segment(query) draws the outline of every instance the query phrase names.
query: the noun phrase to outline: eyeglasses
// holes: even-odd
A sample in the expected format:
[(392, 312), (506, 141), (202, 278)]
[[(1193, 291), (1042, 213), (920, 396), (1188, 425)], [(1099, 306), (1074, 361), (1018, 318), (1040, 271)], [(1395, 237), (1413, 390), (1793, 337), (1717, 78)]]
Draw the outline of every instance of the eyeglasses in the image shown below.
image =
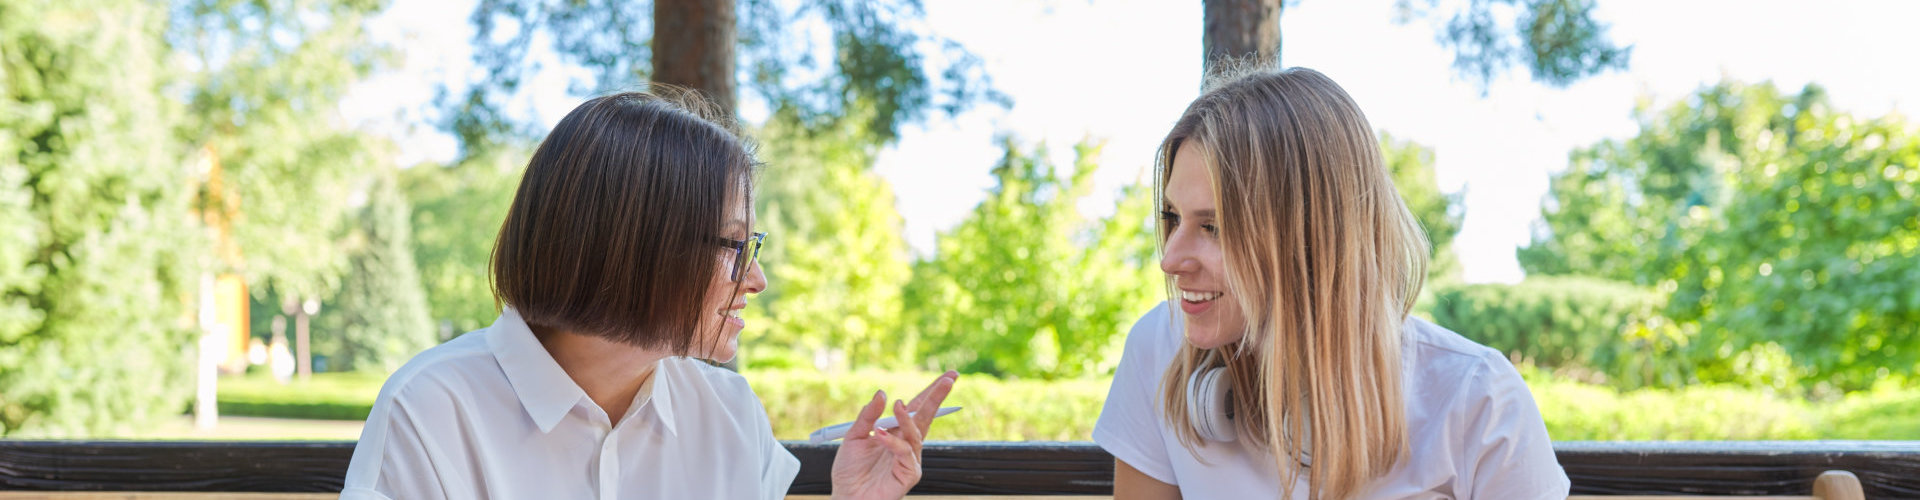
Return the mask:
[(766, 235), (763, 231), (752, 234), (747, 240), (737, 240), (721, 237), (715, 237), (716, 243), (734, 250), (736, 253), (731, 270), (731, 280), (735, 282), (741, 282), (749, 266), (756, 261)]

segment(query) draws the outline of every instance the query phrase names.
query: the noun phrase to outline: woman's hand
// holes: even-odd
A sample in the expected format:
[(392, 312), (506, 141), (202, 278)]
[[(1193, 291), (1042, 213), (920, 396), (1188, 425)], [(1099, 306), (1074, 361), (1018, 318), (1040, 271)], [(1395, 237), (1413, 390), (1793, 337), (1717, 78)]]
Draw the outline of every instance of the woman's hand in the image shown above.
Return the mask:
[(834, 499), (859, 500), (894, 500), (902, 497), (921, 479), (921, 452), (924, 439), (937, 410), (946, 398), (958, 377), (957, 372), (947, 371), (909, 402), (894, 401), (891, 406), (900, 427), (892, 431), (874, 428), (875, 422), (882, 415), (887, 404), (884, 391), (879, 391), (861, 411), (846, 435), (836, 454), (831, 475)]

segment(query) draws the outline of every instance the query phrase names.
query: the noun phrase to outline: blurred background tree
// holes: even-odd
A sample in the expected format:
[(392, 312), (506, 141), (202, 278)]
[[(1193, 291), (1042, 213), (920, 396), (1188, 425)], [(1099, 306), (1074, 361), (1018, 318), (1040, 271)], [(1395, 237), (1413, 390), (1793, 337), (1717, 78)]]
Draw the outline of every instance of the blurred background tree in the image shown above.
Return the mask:
[(195, 189), (208, 173), (197, 170), (189, 149), (171, 138), (185, 115), (165, 91), (177, 83), (165, 37), (167, 8), (140, 1), (0, 1), (0, 434), (15, 436), (80, 437), (125, 430), (130, 424), (180, 414), (190, 393), (194, 329), (192, 308), (209, 240), (197, 219)]
[(1428, 273), (1422, 295), (1429, 295), (1432, 289), (1459, 283), (1460, 277), (1460, 264), (1452, 244), (1459, 231), (1465, 214), (1462, 202), (1463, 192), (1445, 193), (1440, 190), (1433, 171), (1434, 155), (1432, 149), (1408, 140), (1399, 139), (1383, 131), (1380, 136), (1383, 158), (1396, 187), (1410, 211), (1423, 228), (1430, 246)]
[(346, 246), (349, 266), (339, 290), (330, 301), (331, 312), (318, 317), (315, 351), (327, 353), (329, 371), (368, 371), (383, 374), (392, 373), (415, 354), (438, 343), (439, 339), (430, 319), (428, 303), (420, 281), (411, 246), (412, 232), (408, 203), (400, 192), (394, 173), (389, 171), (375, 177), (368, 191), (368, 199), (355, 218), (356, 226), (349, 233)]
[(915, 365), (911, 351), (900, 347), (901, 288), (909, 278), (908, 252), (893, 190), (871, 167), (879, 148), (861, 128), (872, 122), (858, 119), (837, 121), (830, 129), (806, 129), (796, 114), (784, 112), (771, 118), (757, 133), (761, 158), (768, 164), (758, 181), (756, 226), (769, 234), (761, 261), (772, 285), (750, 302), (750, 316), (768, 319), (769, 325), (755, 328), (763, 333), (744, 340), (743, 365), (895, 368)]
[(400, 181), (411, 207), (412, 248), (437, 334), (442, 340), (490, 325), (498, 315), (491, 289), (489, 261), (495, 237), (503, 221), (531, 149), (499, 147), (483, 150), (480, 154), (462, 157), (452, 165), (421, 164), (400, 172)]
[(1529, 275), (1585, 275), (1654, 287), (1671, 297), (1663, 312), (1676, 321), (1694, 325), (1688, 362), (1698, 368), (1697, 379), (1789, 388), (1804, 384), (1826, 389), (1859, 390), (1892, 373), (1911, 377), (1920, 353), (1920, 294), (1910, 285), (1920, 278), (1920, 203), (1915, 203), (1920, 167), (1920, 145), (1913, 127), (1897, 115), (1865, 119), (1832, 110), (1823, 91), (1814, 85), (1788, 95), (1769, 84), (1722, 82), (1665, 109), (1639, 109), (1640, 133), (1624, 141), (1606, 141), (1573, 153), (1570, 168), (1554, 177), (1532, 244), (1517, 251)]
[(191, 0), (175, 3), (168, 37), (175, 57), (184, 63), (180, 76), (186, 97), (186, 120), (178, 129), (179, 142), (210, 148), (228, 174), (228, 192), (220, 195), (240, 200), (242, 216), (234, 221), (234, 233), (246, 257), (241, 271), (259, 292), (270, 291), (300, 300), (319, 298), (337, 288), (347, 255), (338, 241), (353, 209), (348, 203), (371, 171), (392, 168), (391, 157), (376, 139), (347, 125), (336, 110), (346, 90), (390, 57), (388, 49), (372, 42), (364, 30), (365, 19), (383, 10), (386, 2), (363, 0)]
[[(770, 234), (762, 262), (776, 286), (753, 301), (749, 314), (763, 335), (745, 340), (741, 362), (788, 366), (835, 359), (879, 367), (910, 364), (906, 354), (882, 347), (899, 324), (901, 284), (908, 274), (906, 249), (891, 189), (872, 170), (875, 153), (897, 136), (900, 127), (926, 119), (933, 110), (951, 114), (982, 104), (1005, 104), (1005, 97), (993, 91), (977, 59), (955, 43), (930, 34), (919, 21), (925, 11), (913, 0), (883, 2), (812, 0), (798, 3), (750, 0), (736, 4), (739, 61), (734, 74), (755, 104), (770, 112), (764, 123), (751, 125), (765, 162), (756, 203), (763, 229)], [(515, 118), (514, 97), (535, 65), (529, 55), (546, 50), (587, 70), (591, 78), (573, 82), (573, 91), (584, 94), (630, 88), (653, 77), (652, 46), (659, 27), (649, 21), (662, 5), (637, 1), (563, 2), (543, 0), (482, 0), (472, 14), (476, 60), (486, 76), (469, 80), (465, 89), (442, 89), (443, 126), (460, 140), (463, 158), (432, 172), (412, 173), (419, 260), (437, 319), (457, 333), (482, 326), (495, 315), (485, 281), (486, 250), (475, 251), (473, 234), (496, 231), (518, 175), (494, 175), (521, 167), (506, 158), (522, 158), (540, 133), (527, 120)], [(674, 17), (702, 21), (712, 2), (677, 2)], [(818, 47), (803, 26), (829, 32), (826, 47)], [(928, 62), (927, 46), (937, 52), (938, 64)], [(424, 229), (430, 224), (467, 229)], [(707, 58), (722, 51), (701, 47)]]
[(908, 343), (931, 368), (959, 367), (960, 371), (1048, 379), (1107, 373), (1118, 360), (1117, 351), (1126, 328), (1164, 294), (1153, 252), (1151, 190), (1137, 185), (1126, 192), (1110, 220), (1088, 219), (1076, 206), (1091, 191), (1098, 146), (1086, 143), (1075, 146), (1077, 161), (1066, 174), (1048, 162), (1044, 146), (1028, 154), (1012, 139), (1005, 139), (1003, 160), (992, 170), (996, 183), (986, 198), (959, 225), (939, 235), (936, 254), (916, 263), (905, 292), (908, 309)]
[[(1595, 20), (1595, 0), (1396, 0), (1396, 22), (1405, 24), (1422, 18), (1434, 24), (1438, 43), (1454, 51), (1453, 67), (1461, 74), (1486, 89), (1496, 76), (1516, 66), (1525, 67), (1535, 82), (1562, 87), (1602, 72), (1628, 67), (1632, 47), (1617, 47), (1608, 38), (1606, 25)], [(1202, 56), (1207, 72), (1222, 58), (1261, 61), (1283, 66), (1280, 18), (1285, 8), (1299, 0), (1204, 0)]]

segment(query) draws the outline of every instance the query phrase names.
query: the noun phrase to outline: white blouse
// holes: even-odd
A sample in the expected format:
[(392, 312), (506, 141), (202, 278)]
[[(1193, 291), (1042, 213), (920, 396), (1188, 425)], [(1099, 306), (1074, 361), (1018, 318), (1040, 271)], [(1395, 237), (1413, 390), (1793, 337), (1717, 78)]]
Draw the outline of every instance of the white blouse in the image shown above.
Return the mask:
[[(1404, 385), (1411, 456), (1373, 483), (1366, 499), (1483, 499), (1506, 500), (1565, 499), (1571, 486), (1553, 451), (1543, 420), (1524, 381), (1503, 355), (1431, 323), (1412, 318), (1405, 323)], [(1266, 451), (1241, 443), (1210, 443), (1190, 454), (1163, 418), (1160, 380), (1184, 341), (1183, 328), (1164, 303), (1139, 320), (1131, 329), (1105, 405), (1091, 436), (1101, 447), (1147, 476), (1178, 487), (1184, 498), (1279, 498), (1281, 488), (1276, 460)], [(1307, 483), (1304, 475), (1296, 482), (1294, 498), (1306, 499)]]
[(776, 500), (784, 497), (799, 468), (799, 461), (775, 440), (764, 408), (742, 376), (689, 358), (665, 358), (616, 426), (550, 356), (514, 309), (507, 308), (492, 326), (462, 336), (417, 355), (386, 381), (370, 414), (347, 471), (342, 499), (664, 499), (697, 498)]

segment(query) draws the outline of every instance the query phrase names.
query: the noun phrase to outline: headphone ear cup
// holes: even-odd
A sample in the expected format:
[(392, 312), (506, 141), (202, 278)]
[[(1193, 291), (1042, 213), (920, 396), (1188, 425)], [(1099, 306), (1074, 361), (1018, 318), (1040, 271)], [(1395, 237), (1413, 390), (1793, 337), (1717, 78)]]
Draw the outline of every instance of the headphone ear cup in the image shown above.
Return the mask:
[(1235, 428), (1229, 414), (1231, 406), (1230, 391), (1230, 382), (1225, 379), (1226, 367), (1213, 367), (1195, 372), (1190, 379), (1187, 393), (1190, 422), (1203, 439), (1216, 442), (1233, 442), (1236, 438)]

